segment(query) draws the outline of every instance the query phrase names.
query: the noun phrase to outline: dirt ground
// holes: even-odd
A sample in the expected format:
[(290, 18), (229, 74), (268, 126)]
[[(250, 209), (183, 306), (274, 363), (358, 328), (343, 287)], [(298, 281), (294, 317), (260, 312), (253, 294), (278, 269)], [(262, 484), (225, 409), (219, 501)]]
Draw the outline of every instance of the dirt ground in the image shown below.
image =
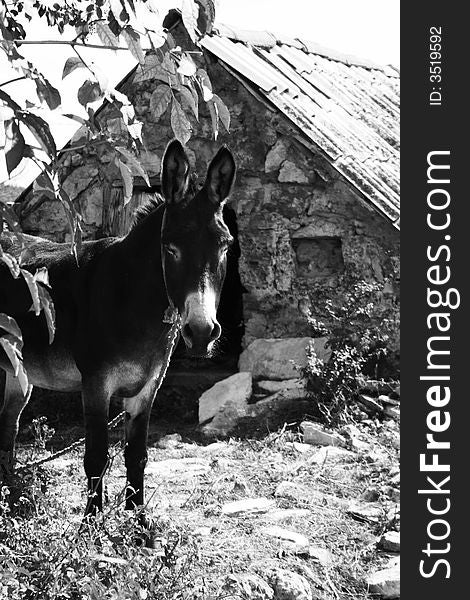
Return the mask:
[[(136, 591), (106, 595), (102, 592), (75, 595), (77, 586), (87, 591), (90, 546), (80, 549), (71, 570), (86, 573), (80, 581), (62, 574), (64, 558), (58, 567), (68, 592), (61, 594), (57, 583), (54, 595), (24, 595), (23, 598), (144, 598), (256, 599), (282, 598), (297, 600), (312, 598), (344, 600), (372, 598), (366, 583), (367, 575), (383, 566), (394, 555), (380, 549), (378, 542), (384, 532), (399, 530), (398, 426), (396, 422), (365, 419), (346, 434), (349, 449), (305, 445), (297, 426), (287, 426), (260, 439), (233, 439), (202, 444), (196, 431), (187, 424), (181, 437), (167, 422), (163, 427), (152, 426), (146, 480), (147, 514), (153, 518), (157, 541), (154, 551), (127, 542), (120, 545), (120, 536), (131, 519), (122, 506), (125, 477), (120, 430), (113, 433), (112, 464), (106, 479), (106, 504), (102, 523), (97, 525), (106, 531), (105, 542), (100, 541), (100, 555), (118, 580), (118, 570), (143, 568)], [(58, 547), (76, 543), (86, 498), (82, 448), (46, 464), (42, 470), (42, 492), (33, 499), (34, 508), (17, 520), (25, 535), (35, 535), (43, 558), (49, 556), (53, 565)], [(273, 596), (269, 584), (278, 573), (284, 571), (300, 575), (310, 588), (306, 595)], [(51, 443), (57, 448), (83, 434), (78, 425), (56, 433)], [(28, 447), (25, 435), (17, 455), (21, 463), (48, 453)], [(158, 584), (148, 582), (143, 571), (151, 564), (161, 563)], [(0, 552), (15, 551), (13, 540), (0, 536)], [(99, 568), (92, 572), (100, 585), (102, 581)], [(4, 586), (3, 593), (16, 599), (10, 588)], [(245, 508), (231, 502), (251, 500)], [(31, 564), (15, 560), (10, 564), (19, 565)], [(54, 532), (54, 542), (46, 537)]]

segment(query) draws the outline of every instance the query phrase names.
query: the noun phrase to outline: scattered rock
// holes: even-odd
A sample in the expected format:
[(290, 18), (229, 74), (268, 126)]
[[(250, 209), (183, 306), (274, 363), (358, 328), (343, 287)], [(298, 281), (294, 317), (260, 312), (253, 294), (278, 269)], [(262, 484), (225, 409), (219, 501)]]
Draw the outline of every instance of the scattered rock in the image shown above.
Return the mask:
[(392, 599), (400, 597), (400, 574), (399, 563), (395, 562), (390, 566), (374, 572), (367, 577), (366, 582), (368, 584), (370, 593), (379, 595), (385, 599)]
[(265, 514), (265, 518), (266, 520), (278, 522), (284, 521), (296, 518), (304, 518), (310, 515), (310, 511), (307, 509), (278, 509), (280, 510), (271, 511)]
[(265, 513), (275, 506), (275, 501), (265, 498), (249, 498), (228, 503), (223, 506), (221, 511), (223, 515), (230, 516), (237, 516), (243, 514), (250, 514)]
[(378, 543), (379, 548), (386, 551), (393, 552), (400, 552), (400, 533), (395, 531), (389, 531), (384, 533), (380, 539)]
[(246, 414), (247, 401), (251, 395), (252, 389), (252, 380), (251, 373), (247, 372), (241, 372), (233, 375), (217, 383), (202, 394), (199, 400), (199, 423), (204, 423), (211, 419), (216, 415), (222, 411), (232, 412), (243, 415)]
[(365, 437), (355, 425), (349, 424), (342, 428), (341, 432), (345, 435), (348, 440), (350, 444), (352, 449), (359, 452), (368, 451), (370, 448), (370, 443), (366, 441)]
[(332, 352), (324, 347), (328, 338), (315, 338), (305, 337), (303, 338), (269, 339), (256, 339), (240, 354), (239, 365), (240, 371), (250, 371), (256, 380), (282, 380), (298, 378), (298, 372), (293, 364), (303, 367), (307, 364), (306, 348), (313, 342), (318, 356), (323, 360), (327, 360)]
[(286, 441), (285, 446), (291, 448), (297, 452), (301, 454), (305, 454), (313, 451), (314, 450), (311, 445), (298, 442), (287, 442)]
[(307, 399), (308, 395), (306, 390), (299, 388), (288, 389), (282, 390), (249, 406), (247, 411), (247, 415), (254, 418), (261, 419), (267, 417), (274, 417), (276, 413), (286, 414), (289, 409), (294, 407), (295, 404), (299, 401)]
[(383, 408), (381, 404), (375, 399), (371, 397), (364, 394), (360, 394), (357, 398), (363, 409), (370, 415), (379, 414), (383, 414)]
[(206, 474), (210, 471), (210, 461), (203, 459), (190, 457), (190, 458), (169, 459), (161, 461), (150, 461), (146, 468), (146, 473), (148, 477), (150, 475), (164, 478), (170, 480), (178, 480), (185, 479)]
[(182, 443), (182, 439), (181, 435), (177, 433), (172, 433), (174, 434), (169, 434), (162, 437), (152, 446), (162, 449), (172, 449), (178, 446)]
[(291, 499), (303, 501), (310, 499), (310, 490), (305, 487), (300, 485), (293, 482), (284, 481), (279, 483), (274, 493), (275, 497), (289, 498)]
[(194, 535), (202, 537), (206, 537), (210, 535), (212, 532), (212, 527), (206, 526), (201, 526), (194, 529), (193, 532)]
[(361, 496), (361, 500), (363, 500), (366, 502), (375, 502), (379, 500), (381, 495), (380, 491), (376, 488), (372, 488), (372, 489), (365, 491)]
[(296, 378), (298, 379), (288, 379), (280, 381), (266, 380), (262, 380), (257, 383), (258, 388), (263, 391), (270, 393), (274, 393), (288, 389), (305, 389), (305, 384), (304, 380)]
[(379, 395), (378, 399), (382, 404), (396, 406), (400, 405), (400, 401), (389, 396), (385, 395)]
[(220, 441), (218, 442), (214, 442), (205, 446), (200, 447), (200, 451), (210, 454), (212, 456), (223, 456), (232, 452), (231, 447), (225, 442)]
[(316, 423), (304, 421), (300, 425), (304, 438), (304, 443), (315, 445), (330, 446), (346, 446), (346, 440), (340, 434), (327, 432), (322, 426)]
[[(322, 464), (327, 461), (338, 462), (336, 461), (350, 460), (354, 456), (352, 452), (346, 449), (336, 446), (323, 446), (315, 452), (315, 454), (308, 458), (308, 463)], [(303, 444), (303, 445), (311, 448), (311, 446), (307, 444)]]
[(313, 489), (288, 481), (282, 481), (277, 487), (274, 493), (275, 497), (286, 498), (304, 503), (314, 503), (318, 505), (330, 505), (344, 508), (348, 505), (346, 501), (339, 497), (328, 494), (325, 494), (317, 490)]
[(274, 590), (258, 575), (246, 573), (246, 574), (229, 575), (226, 579), (223, 586), (224, 598), (242, 600), (274, 600)]
[(393, 485), (399, 485), (400, 483), (400, 472), (398, 472), (391, 477), (390, 482)]
[(306, 578), (294, 572), (283, 569), (278, 569), (271, 573), (269, 581), (274, 590), (275, 595), (274, 596), (275, 600), (313, 600), (311, 588), (309, 583)]
[(384, 415), (393, 419), (398, 420), (400, 419), (400, 412), (399, 408), (390, 406), (386, 406), (384, 409)]
[(395, 488), (391, 486), (386, 486), (384, 489), (384, 493), (394, 502), (399, 503), (400, 501), (400, 490)]
[(312, 545), (309, 549), (309, 557), (317, 561), (321, 564), (326, 567), (330, 566), (333, 562), (333, 557), (331, 553), (326, 549), (319, 547), (312, 547)]
[(307, 554), (309, 551), (309, 541), (307, 537), (296, 532), (292, 531), (276, 526), (269, 527), (261, 528), (261, 533), (269, 537), (273, 537), (281, 540), (284, 542), (288, 542), (288, 544), (285, 548), (291, 552), (297, 554)]
[(384, 511), (380, 505), (370, 503), (364, 504), (353, 501), (348, 507), (347, 511), (351, 516), (357, 520), (365, 522), (373, 523), (377, 523), (381, 521), (384, 517)]

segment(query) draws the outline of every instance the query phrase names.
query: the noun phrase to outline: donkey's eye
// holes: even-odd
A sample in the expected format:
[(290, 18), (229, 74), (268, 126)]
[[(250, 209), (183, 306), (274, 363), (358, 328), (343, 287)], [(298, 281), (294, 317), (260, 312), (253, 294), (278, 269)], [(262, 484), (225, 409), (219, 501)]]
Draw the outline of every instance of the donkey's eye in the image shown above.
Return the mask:
[(171, 244), (166, 244), (164, 247), (166, 253), (171, 256), (175, 258), (177, 258), (179, 255), (179, 251), (177, 247)]

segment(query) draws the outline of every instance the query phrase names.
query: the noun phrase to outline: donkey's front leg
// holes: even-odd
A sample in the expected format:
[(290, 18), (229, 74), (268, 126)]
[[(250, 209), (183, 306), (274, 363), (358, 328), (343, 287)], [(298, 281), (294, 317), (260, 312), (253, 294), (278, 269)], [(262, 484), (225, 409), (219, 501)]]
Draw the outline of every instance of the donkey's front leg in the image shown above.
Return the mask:
[(88, 481), (88, 500), (85, 515), (94, 514), (102, 509), (102, 481), (108, 462), (108, 420), (110, 395), (101, 381), (91, 380), (83, 383), (82, 394), (85, 428), (85, 449), (84, 466)]
[(126, 400), (126, 434), (125, 461), (127, 473), (126, 509), (131, 509), (143, 505), (144, 501), (144, 472), (148, 457), (147, 450), (147, 443), (149, 422), (151, 409), (155, 395), (155, 389), (154, 385), (148, 385), (136, 396)]

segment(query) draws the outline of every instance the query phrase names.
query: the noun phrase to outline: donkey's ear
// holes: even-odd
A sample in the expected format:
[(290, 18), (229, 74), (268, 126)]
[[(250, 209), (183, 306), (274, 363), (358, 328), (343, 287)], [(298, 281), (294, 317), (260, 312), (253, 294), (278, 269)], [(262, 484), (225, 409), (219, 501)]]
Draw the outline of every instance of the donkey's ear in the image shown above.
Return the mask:
[(164, 197), (168, 204), (177, 203), (182, 201), (188, 186), (189, 176), (189, 169), (190, 167), (188, 158), (181, 143), (177, 140), (173, 140), (166, 148), (163, 160), (161, 178), (162, 192)]
[(235, 162), (232, 154), (226, 146), (223, 146), (218, 152), (209, 165), (206, 180), (204, 186), (211, 201), (217, 204), (221, 204), (226, 199), (230, 193), (235, 176), (236, 168)]

